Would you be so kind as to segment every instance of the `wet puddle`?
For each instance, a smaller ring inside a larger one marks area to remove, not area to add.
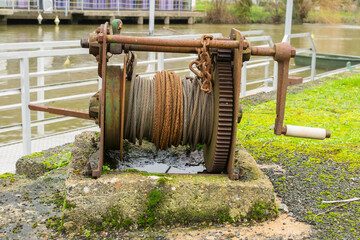
[[[172,147],[167,150],[157,151],[154,145],[149,142],[144,142],[141,146],[125,142],[124,147],[123,158],[121,162],[119,156],[119,151],[108,151],[107,156],[119,162],[117,168],[122,171],[129,169],[136,169],[140,171],[145,171],[151,173],[185,173],[196,174],[205,170],[203,154],[203,150],[198,150],[191,152],[188,148],[181,146],[176,148]]]

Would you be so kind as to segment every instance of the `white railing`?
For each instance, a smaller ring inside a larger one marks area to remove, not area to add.
[[[80,48],[80,41],[77,40],[73,41],[42,42],[24,43],[16,43],[0,44],[0,61],[18,60],[20,68],[19,73],[0,75],[0,81],[4,82],[13,80],[20,79],[20,88],[0,89],[0,98],[20,94],[21,98],[21,102],[2,105],[0,107],[0,114],[5,111],[17,109],[21,109],[21,123],[13,124],[4,126],[0,126],[0,134],[11,131],[22,130],[23,154],[31,154],[31,127],[37,127],[38,135],[44,135],[44,125],[52,123],[71,120],[73,117],[55,117],[44,119],[44,112],[37,112],[37,120],[32,121],[28,104],[42,104],[52,102],[90,97],[95,92],[86,92],[79,94],[53,98],[45,99],[43,93],[50,90],[63,89],[69,89],[74,87],[96,85],[100,88],[101,81],[97,78],[78,80],[70,82],[62,82],[49,85],[45,85],[44,77],[64,73],[78,73],[92,71],[97,69],[95,58],[92,66],[82,67],[77,67],[66,69],[45,70],[44,57],[52,57],[82,55],[90,56],[88,50]],[[154,75],[155,69],[163,70],[166,63],[180,63],[186,60],[186,64],[181,65],[175,69],[170,69],[178,73],[191,72],[188,68],[188,61],[196,58],[196,54],[187,55],[180,57],[165,58],[165,53],[159,53],[157,54],[149,53],[149,60],[138,61],[137,66],[148,66],[148,71],[139,75],[146,77]],[[203,34],[193,34],[191,35],[183,35],[163,36],[157,38],[194,39],[199,39]],[[33,58],[37,59],[37,71],[30,72],[29,59]],[[37,84],[34,86],[30,86],[30,78],[37,77]],[[30,101],[30,93],[37,93],[37,100]],[[220,33],[210,34],[217,38],[222,38]],[[124,65],[122,64],[111,64],[114,65]]]
[[[244,97],[253,94],[255,90],[256,92],[263,91],[270,91],[274,89],[268,86],[270,82],[277,82],[273,80],[278,78],[275,75],[277,72],[277,62],[273,61],[273,57],[262,57],[260,58],[255,58],[243,63],[242,71],[241,76],[241,84],[240,97]],[[245,35],[247,40],[250,41],[252,46],[265,47],[273,47],[274,44],[270,36],[267,36],[263,30],[258,30],[254,31],[245,31],[241,34]],[[248,81],[247,80],[248,69],[257,68],[259,67],[264,67],[264,78],[256,80]],[[254,90],[247,90],[247,86],[255,84],[258,84],[263,82],[263,86]],[[271,62],[274,62],[274,72],[274,76],[269,76],[269,69]],[[266,44],[258,45],[255,44],[261,42]]]
[[[81,49],[78,40],[74,41],[43,42],[23,43],[16,43],[0,44],[0,61],[19,60],[20,72],[4,75],[0,75],[0,81],[8,81],[20,79],[20,87],[0,90],[0,103],[2,97],[6,97],[16,95],[20,95],[22,100],[18,103],[0,105],[0,115],[5,111],[17,109],[21,109],[21,123],[13,124],[4,126],[0,126],[0,134],[11,131],[22,130],[23,153],[26,154],[31,154],[31,128],[36,126],[38,135],[45,136],[44,129],[44,125],[75,119],[72,117],[52,117],[44,119],[44,112],[38,112],[36,120],[32,121],[28,104],[42,104],[51,102],[78,99],[90,97],[95,92],[82,92],[74,95],[70,95],[59,97],[45,98],[44,93],[51,90],[64,89],[64,90],[82,86],[91,86],[95,89],[101,88],[101,79],[97,78],[85,79],[77,79],[70,82],[59,82],[45,85],[45,77],[53,75],[73,73],[86,73],[90,71],[94,71],[94,76],[97,76],[96,72],[97,66],[94,58],[90,58],[93,64],[85,67],[81,66],[65,69],[57,69],[45,70],[45,57],[85,56],[89,56],[88,49]],[[276,89],[277,71],[277,63],[270,57],[258,57],[244,63],[242,70],[241,89],[241,97],[246,96],[259,91],[269,91]],[[191,73],[188,67],[188,62],[196,58],[195,54],[182,55],[181,57],[171,57],[165,58],[165,53],[149,53],[147,60],[139,60],[136,66],[147,66],[146,72],[139,74],[144,77],[152,77],[156,71],[160,71],[164,69],[166,64],[177,63],[176,69],[168,69],[180,73]],[[271,37],[265,35],[263,31],[249,31],[243,33],[254,46],[256,42],[265,42],[266,44],[256,46],[269,47],[274,47]],[[247,81],[247,70],[261,67],[265,67],[263,79],[259,79],[252,81]],[[199,39],[203,34],[193,34],[191,35],[181,35],[163,36],[157,38],[190,39]],[[30,71],[29,59],[36,58],[36,71]],[[263,83],[262,85],[254,90],[247,90],[246,87],[252,84],[258,84]],[[274,64],[274,74],[270,77],[269,70],[272,61]],[[307,37],[311,35],[304,35],[292,34],[287,38],[302,37]],[[36,85],[30,86],[30,78],[36,78]],[[30,100],[30,93],[37,93],[36,99]],[[315,72],[315,60],[313,58],[312,68],[312,76]],[[316,52],[314,44],[311,50],[314,58]],[[222,38],[221,34],[216,33],[212,35],[216,38]],[[124,64],[110,64],[122,66]],[[299,70],[294,69],[292,73]],[[272,86],[267,85],[272,82]]]
[[[131,2],[133,1],[115,0],[103,0],[99,1],[85,0],[53,0],[49,3],[46,3],[44,4],[42,0],[24,0],[20,1],[16,0],[0,0],[0,7],[11,9],[15,10],[16,9],[39,10],[43,9],[45,4],[47,7],[51,6],[53,10],[57,11],[59,10],[70,11],[74,10],[78,11],[89,10],[107,10],[111,11],[132,10],[136,11],[141,10],[145,11],[149,10],[149,0],[137,1]],[[192,2],[189,0],[178,0],[174,1],[168,1],[158,4],[156,8],[157,11],[187,11],[191,10],[191,6]]]
[[[308,41],[311,47],[310,48],[300,49],[296,49],[296,54],[310,52],[312,53],[312,57],[311,64],[308,66],[292,69],[289,71],[289,75],[305,71],[311,70],[310,77],[309,81],[310,81],[314,80],[316,73],[316,49],[315,44],[312,38],[310,33],[296,33],[298,34],[293,34],[285,35],[283,38],[282,42],[286,42],[289,41],[294,38],[306,38]]]

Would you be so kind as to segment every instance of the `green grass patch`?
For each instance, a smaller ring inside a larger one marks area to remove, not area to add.
[[[272,100],[256,105],[244,99],[242,102],[243,110],[243,117],[242,121],[238,126],[238,138],[244,147],[252,151],[254,156],[259,160],[270,161],[276,162],[281,154],[305,153],[314,156],[314,161],[320,161],[315,158],[320,155],[323,160],[330,160],[341,163],[348,163],[351,168],[360,168],[360,153],[359,148],[360,144],[360,98],[359,94],[360,84],[360,75],[353,76],[341,79],[330,79],[319,86],[307,89],[297,94],[288,94],[286,104],[284,124],[293,125],[324,128],[332,132],[331,138],[322,141],[318,140],[280,136],[274,135],[273,128],[275,121],[276,101]]]

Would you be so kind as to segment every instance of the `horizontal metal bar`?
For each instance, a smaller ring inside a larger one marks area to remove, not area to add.
[[[307,52],[313,51],[312,50],[312,48],[307,48],[305,49],[296,49],[296,54]]]
[[[33,87],[34,88],[30,88],[30,92],[32,93],[33,92],[46,91],[60,89],[71,87],[87,86],[88,85],[98,84],[98,80],[96,79],[88,79],[86,80],[78,81],[74,82],[60,83],[50,85]]]
[[[174,62],[186,60],[189,60],[196,59],[197,56],[196,55],[192,55],[192,56],[181,57],[175,58],[170,58],[164,59],[164,61],[165,63]]]
[[[246,68],[249,69],[258,67],[265,66],[271,64],[268,62],[261,62],[263,63],[259,63],[251,65],[246,65]]]
[[[241,32],[241,34],[246,36],[251,35],[265,35],[265,32],[262,30],[251,30],[249,31],[245,31]]]
[[[164,39],[199,39],[205,34],[187,34],[185,35],[177,35],[159,36],[155,36],[151,38]],[[224,36],[220,33],[208,33],[205,35],[211,35],[215,38],[221,38]]]
[[[53,114],[61,115],[65,116],[69,116],[83,119],[90,120],[89,112],[80,111],[76,110],[62,108],[54,107],[42,106],[33,104],[29,104],[28,106],[30,110],[37,111],[47,112]]]
[[[28,75],[31,77],[46,76],[51,75],[55,75],[63,73],[66,73],[79,72],[93,70],[97,70],[98,66],[92,66],[88,67],[82,67],[74,68],[62,69],[46,71],[38,72],[33,72]]]
[[[255,63],[260,62],[269,61],[273,61],[273,58],[271,57],[266,57],[264,58],[259,58],[252,60],[248,61],[247,64]]]
[[[273,81],[273,80],[272,76],[271,78],[262,79],[249,82],[246,83],[246,85],[250,85],[260,83],[264,83],[268,81]]]
[[[75,87],[91,85],[99,83],[97,79],[86,79],[88,80],[83,80],[74,82],[60,83],[43,86],[34,87],[30,88],[30,93],[42,91],[46,91],[60,89],[71,87]],[[0,97],[4,96],[20,94],[21,93],[21,89],[20,88],[16,88],[12,89],[0,90]]]
[[[71,117],[57,116],[58,117],[53,117],[41,120],[38,120],[34,121],[31,123],[31,127],[35,127],[37,126],[49,124],[65,121],[69,120],[76,119],[75,117]],[[16,124],[4,126],[0,127],[0,133],[4,133],[5,132],[21,130],[22,128],[22,124],[20,123],[18,124]]]
[[[21,93],[21,88],[15,88],[13,89],[9,89],[1,90],[0,93],[0,97],[19,94]]]
[[[85,94],[81,94],[69,96],[55,98],[47,99],[44,100],[31,102],[33,104],[38,104],[52,102],[66,100],[82,98],[88,97],[93,95],[95,93],[87,93]],[[14,104],[2,106],[0,106],[0,111],[10,110],[15,109],[21,107],[21,103],[17,103],[19,104]]]
[[[6,80],[15,79],[19,79],[21,76],[21,74],[12,74],[8,75],[0,76],[0,80]]]
[[[26,58],[43,57],[62,56],[79,55],[84,54],[88,55],[89,53],[90,52],[86,49],[78,48],[74,48],[70,49],[55,49],[49,50],[31,51],[11,52],[4,52],[0,54],[0,60],[9,59],[17,59]]]
[[[40,126],[42,125],[51,124],[59,122],[71,120],[76,119],[78,118],[72,117],[58,116],[56,117],[52,117],[47,119],[41,120],[37,122],[32,123],[31,126],[32,127]]]
[[[21,103],[17,103],[19,104],[12,104],[8,105],[0,106],[0,111],[10,110],[15,109],[21,107]]]
[[[311,37],[310,33],[299,33],[295,34],[289,34],[288,37],[291,38],[298,38],[307,37]]]
[[[51,102],[67,100],[74,99],[83,98],[88,97],[93,95],[95,93],[87,93],[85,94],[81,94],[69,96],[55,98],[42,100],[40,101],[36,101],[30,103],[32,104],[38,104]]]
[[[17,50],[32,49],[44,47],[48,48],[52,48],[71,47],[80,47],[79,41],[77,40],[73,40],[71,41],[57,41],[37,42],[30,42],[12,43],[0,44],[0,51],[9,50]]]
[[[273,47],[269,44],[264,44],[262,45],[256,45],[256,47]]]
[[[246,39],[251,42],[267,41],[269,41],[271,38],[268,36],[256,36],[252,37],[247,37]]]
[[[199,48],[203,45],[200,40],[180,39],[162,39],[158,38],[158,39],[146,37],[133,37],[127,36],[111,35],[107,35],[106,40],[110,43],[116,43],[136,45],[155,46],[174,47],[179,48],[179,46],[186,48]],[[210,48],[239,48],[239,41],[229,40],[212,40],[208,43]]]
[[[295,68],[297,69],[292,69],[289,71],[289,75],[292,74],[305,71],[310,70],[311,70],[311,66],[305,66],[307,67]]]
[[[160,52],[179,53],[197,53],[196,48],[197,47],[187,47],[169,46],[165,46],[151,45],[129,44],[125,44],[125,48],[127,48],[131,51],[136,51],[155,52]],[[168,39],[165,40],[168,41]]]
[[[258,47],[254,46],[256,47],[251,47],[251,55],[258,56],[274,56],[275,54],[275,50],[274,48],[270,48]]]
[[[2,133],[12,131],[21,130],[22,128],[22,124],[20,123],[21,124],[16,124],[4,126],[0,127],[0,133]]]

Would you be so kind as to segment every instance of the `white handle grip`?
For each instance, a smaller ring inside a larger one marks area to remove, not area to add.
[[[330,132],[325,130],[325,129],[320,128],[304,127],[300,126],[286,125],[284,128],[285,131],[284,135],[287,136],[298,137],[305,138],[318,139],[322,140],[326,138],[329,138],[331,134]]]

